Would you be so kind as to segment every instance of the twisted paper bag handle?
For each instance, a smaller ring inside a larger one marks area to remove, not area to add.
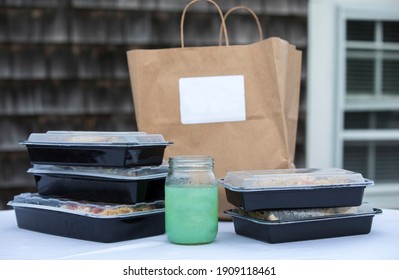
[[[241,9],[248,11],[253,17],[257,25],[259,34],[259,41],[262,41],[263,39],[263,33],[261,25],[259,19],[255,13],[254,14],[253,10],[245,6],[236,6],[227,11],[223,18],[226,25],[226,20],[227,18],[231,13]],[[222,41],[223,33],[227,31],[224,30],[227,30],[226,27],[221,26],[220,28],[219,37],[219,46],[223,45],[222,44]]]
[[[223,31],[224,39],[225,37],[226,46],[229,46],[229,41],[225,23],[224,19],[223,14],[219,6],[212,0],[193,0],[186,5],[183,11],[181,18],[180,30],[181,40],[181,48],[184,48],[184,22],[186,13],[188,8],[192,5],[201,1],[205,1],[210,3],[214,5],[216,8],[219,14],[221,21],[221,30]],[[220,34],[220,39],[222,36],[222,34]]]

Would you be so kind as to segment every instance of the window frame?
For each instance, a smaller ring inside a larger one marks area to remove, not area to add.
[[[306,167],[343,167],[343,161],[344,141],[351,140],[379,141],[384,140],[399,141],[399,129],[380,129],[376,130],[344,129],[344,114],[348,106],[345,99],[346,85],[346,77],[345,73],[347,44],[346,33],[346,20],[399,21],[399,4],[394,0],[365,1],[357,0],[310,0],[308,12],[308,70],[306,116]],[[382,187],[374,187],[375,197],[379,196],[383,193],[396,196],[396,201],[399,196],[399,184],[383,185]],[[385,204],[399,208],[399,201],[391,202]],[[389,201],[386,196],[381,201]],[[373,109],[378,110],[378,105]]]

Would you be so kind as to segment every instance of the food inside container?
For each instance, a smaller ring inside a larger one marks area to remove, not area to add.
[[[9,202],[8,205],[15,207],[25,207],[55,211],[100,218],[112,218],[112,216],[130,216],[135,215],[137,216],[153,212],[162,212],[164,207],[163,201],[158,201],[150,203],[139,203],[131,205],[126,205],[106,203],[102,203],[100,202],[96,203],[84,201],[74,201],[74,200],[52,197],[43,196],[36,193],[23,193],[14,197],[14,200]]]
[[[68,175],[81,176],[96,177],[116,179],[125,180],[141,180],[148,179],[165,177],[169,171],[168,165],[150,166],[127,168],[96,167],[80,166],[47,165],[35,164],[32,168],[28,169],[27,173],[38,174],[49,174]]]
[[[70,202],[72,203],[67,203],[60,206],[60,208],[74,211],[79,212],[96,215],[103,216],[108,216],[123,215],[133,213],[137,213],[143,211],[147,211],[156,209],[156,205],[152,205],[144,204],[131,206],[125,205],[120,206],[104,207],[94,205],[86,204],[88,205],[83,205],[79,203],[74,203]]]
[[[117,133],[97,132],[58,132],[54,133],[50,131],[46,133],[31,133],[27,141],[20,141],[19,143],[26,146],[28,150],[31,163],[36,164],[70,165],[81,166],[123,167],[161,165],[163,160],[164,151],[166,147],[172,144],[172,142],[165,141],[163,136],[159,134],[136,133],[129,133],[121,132]]]
[[[103,203],[96,203],[42,196],[35,193],[24,193],[14,197],[14,200],[7,204],[14,207],[17,219],[18,226],[21,228],[49,234],[100,242],[113,242],[164,234],[164,201],[158,201],[151,203],[140,203],[132,205],[127,205]]]
[[[330,168],[328,169],[292,169],[270,170],[257,170],[228,172],[225,178],[219,180],[219,184],[225,188],[227,200],[234,205],[248,211],[268,209],[284,209],[307,208],[334,207],[359,206],[362,202],[364,190],[366,186],[372,186],[374,182],[365,178],[359,173],[337,168]]]
[[[314,208],[302,209],[278,210],[270,210],[248,211],[238,208],[231,210],[238,214],[252,218],[265,221],[293,221],[311,219],[342,216],[343,215],[349,215],[365,213],[372,213],[373,209],[369,203],[363,203],[361,206],[345,207]]]
[[[76,166],[42,165],[35,164],[28,172],[34,175],[39,195],[51,195],[80,200],[99,201],[114,203],[126,203],[131,204],[141,202],[149,202],[164,199],[164,185],[168,170],[168,165],[138,167],[132,168],[114,168],[96,167]]]
[[[88,135],[92,134],[99,135],[145,135],[146,133],[147,132],[137,131],[74,131],[56,130],[51,130],[46,132],[46,133],[51,134],[65,134],[84,135]]]
[[[251,190],[256,190],[264,188],[277,187],[281,188],[286,187],[322,186],[364,184],[365,180],[361,174],[359,173],[337,168],[329,168],[327,169],[288,169],[266,170],[260,170],[240,171],[228,172],[224,179],[224,183],[232,188]]]
[[[235,231],[237,234],[265,242],[272,243],[290,242],[297,241],[347,236],[363,234],[367,234],[371,231],[372,221],[375,215],[383,213],[380,209],[373,208],[368,204],[364,204],[358,207],[346,207],[337,209],[325,208],[307,210],[299,209],[291,211],[289,210],[270,211],[248,212],[241,209],[233,209],[224,212],[231,216],[233,220]]]

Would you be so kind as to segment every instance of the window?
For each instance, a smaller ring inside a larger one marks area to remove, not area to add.
[[[349,15],[345,22],[346,26],[345,55],[346,64],[345,78],[344,121],[342,130],[343,136],[343,167],[360,172],[369,178],[373,178],[378,182],[399,182],[399,137],[392,140],[389,133],[399,131],[399,15],[397,21],[367,20],[350,20]],[[379,141],[372,140],[372,134],[378,134]]]
[[[382,207],[390,207],[399,208],[399,3],[389,0],[382,0],[377,3],[354,0],[347,1],[339,0],[311,1],[309,7],[309,78],[308,85],[306,162],[308,167],[322,166],[335,166],[360,172],[367,178],[374,180],[376,184],[370,191],[370,199],[378,201]]]

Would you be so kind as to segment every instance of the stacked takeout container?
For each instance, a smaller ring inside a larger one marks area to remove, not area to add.
[[[269,170],[233,171],[227,173],[225,178],[219,180],[219,184],[225,188],[227,200],[237,208],[225,211],[233,220],[236,233],[245,236],[270,243],[275,243],[333,237],[370,233],[373,215],[382,213],[381,209],[372,208],[369,203],[362,201],[365,188],[374,184],[371,180],[366,179],[359,173],[336,168],[328,169],[291,169]]]
[[[27,147],[32,165],[28,172],[35,177],[38,193],[22,193],[8,203],[14,207],[19,227],[46,233],[101,242],[112,242],[164,234],[164,185],[169,167],[163,163],[164,148],[173,143],[165,141],[162,135],[142,132],[49,131],[46,133],[32,133],[27,141],[19,142]]]

